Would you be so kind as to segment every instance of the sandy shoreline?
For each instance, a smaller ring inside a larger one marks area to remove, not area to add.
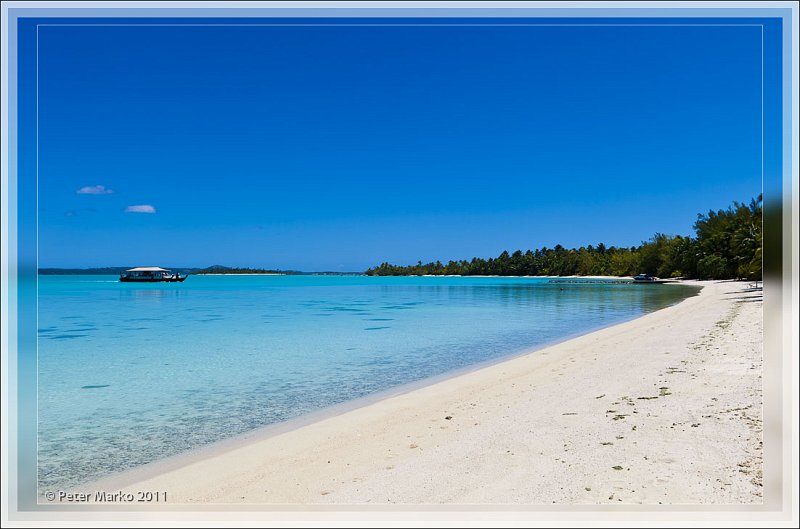
[[[166,491],[169,503],[350,504],[638,504],[761,504],[761,356],[762,333],[761,291],[748,288],[748,283],[707,283],[700,294],[669,308],[494,365],[262,439],[211,452],[184,465],[151,466],[148,478],[133,472],[79,488],[84,491]]]

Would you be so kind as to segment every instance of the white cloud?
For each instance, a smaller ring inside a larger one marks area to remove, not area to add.
[[[151,205],[133,205],[125,208],[125,213],[147,213],[152,214],[156,213],[156,209]]]
[[[110,194],[114,192],[109,189],[105,188],[105,186],[101,185],[97,185],[95,186],[85,186],[77,190],[77,194],[84,194],[99,195]]]

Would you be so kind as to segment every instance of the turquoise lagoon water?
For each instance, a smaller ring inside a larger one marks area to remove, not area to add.
[[[387,277],[340,276],[191,276],[184,284],[120,284],[115,276],[38,276],[38,466],[40,490],[72,486],[336,404],[514,354],[629,319],[672,304],[697,292],[693,287],[616,284],[553,284],[542,278]]]

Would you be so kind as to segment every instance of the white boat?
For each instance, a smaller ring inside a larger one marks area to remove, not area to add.
[[[170,270],[157,267],[138,267],[127,270],[120,274],[120,282],[183,282],[189,275],[180,276],[179,272],[174,273]]]

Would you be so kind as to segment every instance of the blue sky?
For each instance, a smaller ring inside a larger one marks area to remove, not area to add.
[[[761,192],[761,27],[429,27],[130,27],[44,26],[39,28],[39,265],[71,267],[143,265],[184,266],[226,265],[308,270],[361,270],[384,261],[399,263],[495,256],[503,250],[596,244],[634,246],[655,233],[690,234],[697,213],[748,200]]]

